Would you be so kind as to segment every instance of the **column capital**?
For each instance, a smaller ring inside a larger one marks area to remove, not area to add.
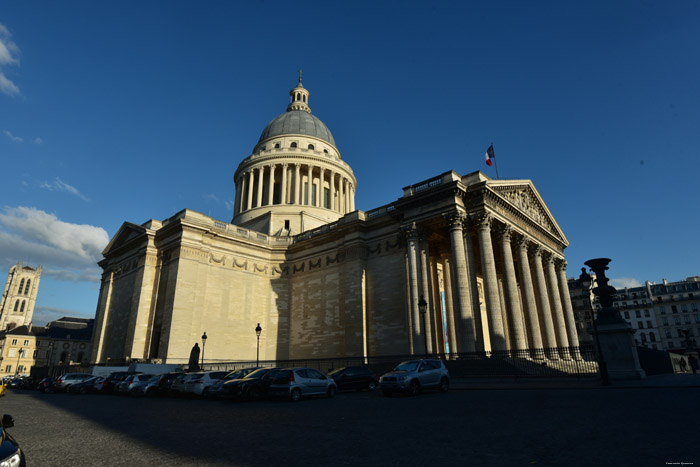
[[[528,239],[523,235],[513,235],[511,238],[512,242],[519,248],[528,248]]]
[[[493,222],[493,216],[486,212],[479,212],[481,213],[474,214],[469,216],[469,220],[479,229],[484,230],[489,230]]]
[[[554,261],[555,263],[556,268],[561,271],[566,271],[568,265],[567,261],[563,258],[555,257]]]
[[[283,168],[287,168],[290,164],[288,162],[285,162],[281,163],[281,164]]]
[[[418,229],[416,223],[408,224],[400,227],[400,231],[405,238],[409,240],[418,240]]]
[[[541,245],[535,243],[528,245],[528,248],[530,252],[533,256],[537,256],[542,257],[543,254],[545,250],[544,249]]]
[[[500,225],[496,227],[496,231],[501,239],[506,242],[510,242],[512,237],[514,236],[514,231],[512,227],[506,224],[500,224]]]
[[[442,216],[447,223],[450,230],[460,230],[463,228],[463,224],[466,218],[465,214],[461,212],[457,211],[452,211],[454,212],[443,213]]]

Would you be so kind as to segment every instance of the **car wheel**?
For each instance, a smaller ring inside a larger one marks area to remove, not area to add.
[[[444,393],[448,391],[449,387],[449,382],[447,378],[442,378],[440,382],[439,388],[440,392]]]
[[[336,395],[337,389],[335,386],[330,386],[328,389],[327,394],[328,398],[332,398]]]
[[[291,400],[295,402],[299,401],[301,397],[301,392],[300,390],[295,388],[295,389],[292,390],[290,396]]]
[[[410,396],[415,396],[419,394],[420,390],[420,386],[418,382],[419,381],[413,380],[410,385],[409,392]]]
[[[370,381],[367,386],[367,389],[370,391],[374,391],[376,388],[376,382],[372,381]]]

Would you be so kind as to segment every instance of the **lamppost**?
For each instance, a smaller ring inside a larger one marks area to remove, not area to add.
[[[23,348],[20,348],[19,351],[17,363],[16,369],[15,376],[17,376],[19,372],[19,365],[20,359],[22,356]]]
[[[206,332],[205,331],[201,337],[202,343],[202,348],[201,367],[203,371],[204,358],[204,354],[205,346],[207,338]]]
[[[47,359],[47,366],[50,366],[51,364],[51,358],[53,353],[54,345],[54,341],[50,341],[48,344],[49,348],[49,351]]]
[[[597,318],[594,314],[593,304],[590,298],[591,291],[593,290],[593,278],[587,273],[585,268],[581,268],[582,272],[579,278],[580,284],[587,293],[587,300],[589,301],[591,316],[591,322],[595,336],[599,368],[601,375],[601,385],[610,385],[608,373],[607,369],[607,365],[604,359],[600,342],[599,335],[597,328]],[[589,261],[583,264],[589,265]]]
[[[260,323],[257,323],[255,330],[257,338],[257,344],[256,363],[256,367],[259,366],[259,341],[262,330]]]
[[[421,296],[418,305],[421,316],[422,314],[423,328],[423,333],[425,348],[425,356],[427,359],[428,355],[427,332],[426,323],[427,303],[422,295]]]

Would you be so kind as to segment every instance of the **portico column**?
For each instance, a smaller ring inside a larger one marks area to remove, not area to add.
[[[308,167],[308,173],[307,178],[308,182],[307,189],[307,205],[309,206],[313,206],[313,199],[312,195],[313,183],[312,175],[313,173],[313,168],[310,164],[306,167]]]
[[[558,343],[558,347],[562,348],[569,347],[568,337],[566,331],[566,324],[564,318],[564,314],[559,292],[559,288],[554,263],[554,257],[550,254],[546,259],[547,271],[547,275],[552,306],[553,307],[552,314],[553,322]],[[565,358],[569,358],[568,349],[560,349],[560,355]]]
[[[336,172],[331,170],[330,178],[329,182],[330,190],[330,207],[333,211],[337,211],[337,200],[335,194],[336,193],[335,186],[335,182]]]
[[[340,191],[339,198],[339,210],[340,214],[344,214],[345,213],[344,206],[344,179],[341,174],[341,177],[339,181],[339,187]]]
[[[457,342],[457,337],[456,322],[454,312],[452,289],[452,275],[451,270],[452,266],[452,262],[449,258],[444,257],[442,262],[443,268],[444,287],[445,295],[446,314],[448,329],[449,354],[456,354],[460,351]]]
[[[581,359],[578,336],[568,285],[568,281],[566,277],[566,272],[567,262],[559,257],[555,262],[558,278],[559,291],[563,307],[564,316],[569,344],[571,348],[571,356],[577,360]]]
[[[496,267],[491,236],[491,224],[493,219],[488,213],[481,213],[481,215],[475,219],[477,222],[477,232],[479,240],[484,278],[484,283],[489,333],[492,351],[502,351],[506,350],[505,334],[500,305],[500,300],[498,287]]]
[[[467,267],[462,235],[463,235],[462,228],[464,217],[463,213],[453,213],[444,217],[447,222],[450,230],[450,236],[451,250],[453,262],[453,271],[455,299],[454,300],[455,313],[458,317],[457,321],[457,347],[461,353],[475,352],[474,326],[474,322],[472,314],[470,293],[469,289]]]
[[[256,207],[261,207],[262,203],[263,187],[263,183],[264,167],[258,167],[257,169],[256,167],[257,173],[257,178],[258,182],[257,195]]]
[[[537,244],[532,247],[533,258],[535,269],[535,281],[540,307],[538,311],[544,328],[544,344],[545,348],[554,348],[557,346],[553,322],[546,281],[542,262],[544,249]],[[548,351],[547,356],[551,358],[557,358],[556,354],[552,351]]]
[[[241,196],[244,182],[244,178],[241,174],[236,182],[236,191],[234,209],[234,214],[233,212],[234,217],[239,213],[241,209],[241,204],[240,206],[242,196]]]
[[[294,204],[301,205],[300,198],[301,183],[300,168],[301,167],[299,163],[295,164],[294,187]]]
[[[247,205],[246,210],[248,210],[252,208],[254,180],[254,171],[251,169],[248,173],[247,199]]]
[[[434,336],[432,322],[433,324],[434,309],[431,291],[430,263],[428,241],[425,237],[421,239],[420,251],[422,295],[427,303],[427,307],[426,316],[422,317],[422,321],[423,333],[428,354],[433,354],[433,340]]]
[[[476,352],[485,352],[485,344],[481,312],[481,307],[477,277],[475,247],[472,235],[474,220],[470,217],[464,222],[463,233],[463,237],[466,256],[468,279],[468,289],[470,293],[475,336],[475,342],[474,346]]]
[[[543,347],[542,338],[539,322],[534,288],[530,268],[528,252],[528,246],[525,237],[519,236],[514,239],[518,251],[521,276],[521,288],[523,299],[524,310],[530,333],[530,348],[539,349]]]
[[[506,301],[506,307],[508,315],[508,320],[511,324],[512,338],[511,344],[518,350],[522,350],[527,348],[527,344],[523,326],[523,316],[517,286],[517,282],[512,254],[511,241],[511,236],[513,231],[510,226],[504,225],[499,229],[501,250],[504,266],[504,293]]]
[[[409,306],[411,324],[413,333],[412,338],[413,347],[410,354],[414,354],[419,353],[418,346],[423,343],[421,331],[422,327],[420,324],[420,313],[417,304],[419,300],[418,281],[418,265],[417,254],[418,244],[417,229],[415,223],[410,226],[406,227],[404,231],[407,237],[409,261],[409,277],[411,294]]]
[[[281,196],[280,200],[282,205],[288,204],[287,203],[287,180],[288,164],[283,162],[282,167],[282,174],[281,191]]]
[[[274,182],[275,166],[274,164],[273,164],[269,166],[268,194],[268,205],[273,205]]]

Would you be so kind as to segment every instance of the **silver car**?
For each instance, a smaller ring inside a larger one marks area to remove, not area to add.
[[[303,397],[320,395],[324,395],[330,398],[334,396],[337,392],[337,386],[333,379],[325,375],[316,369],[308,368],[288,368],[281,370],[277,373],[268,390],[268,396],[278,396],[287,397],[294,401],[298,401]]]
[[[405,361],[401,363],[390,372],[383,375],[380,379],[380,387],[383,394],[388,396],[397,392],[403,392],[412,395],[417,395],[422,389],[437,389],[441,392],[445,392],[448,390],[450,381],[449,373],[442,360],[434,359],[419,359]]]

